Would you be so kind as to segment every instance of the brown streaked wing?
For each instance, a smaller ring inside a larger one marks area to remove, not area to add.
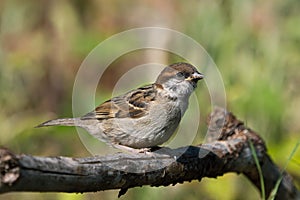
[[[82,119],[91,119],[91,118],[100,120],[112,118],[124,118],[128,117],[135,118],[139,118],[144,116],[147,114],[147,110],[149,103],[155,99],[156,95],[156,90],[154,90],[155,85],[151,84],[153,85],[148,85],[129,92],[125,94],[111,99],[98,106],[95,110],[89,113],[82,117]]]

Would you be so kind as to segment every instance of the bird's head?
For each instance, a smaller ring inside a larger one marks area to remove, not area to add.
[[[197,69],[193,66],[190,64],[181,62],[179,63],[175,63],[168,66],[164,68],[164,69],[157,78],[156,83],[160,85],[165,89],[169,90],[175,94],[175,96],[190,96],[190,95],[197,86],[197,82],[202,79],[204,78],[203,74],[197,71]]]

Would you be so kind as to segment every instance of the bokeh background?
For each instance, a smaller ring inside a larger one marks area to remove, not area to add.
[[[143,1],[65,0],[46,0],[34,1],[1,0],[0,6],[0,144],[16,152],[44,156],[56,156],[60,155],[77,157],[90,155],[81,142],[74,128],[57,128],[35,129],[33,127],[45,120],[57,117],[72,115],[72,89],[76,73],[85,57],[99,43],[114,34],[133,28],[149,26],[156,26],[170,28],[181,32],[193,38],[204,47],[218,66],[223,78],[227,96],[227,107],[250,127],[255,130],[264,138],[271,156],[280,167],[284,166],[292,150],[300,139],[300,67],[300,4],[299,0],[249,1],[230,0],[206,1],[148,0]],[[259,199],[259,193],[243,175],[228,174],[217,179],[205,179],[200,182],[195,181],[174,186],[153,188],[148,186],[131,189],[121,199],[237,199]],[[168,63],[179,60],[174,55],[147,50],[119,57],[106,71],[101,83],[101,94],[97,94],[97,103],[110,97],[114,85],[124,73],[134,66],[149,62]],[[1,199],[13,200],[18,199],[67,199],[71,200],[94,199],[117,199],[117,190],[83,194],[45,193],[16,193],[1,195]],[[209,100],[205,85],[203,83],[197,95],[200,99],[201,116],[202,122],[199,131],[200,136],[205,129],[205,117],[210,111]],[[288,171],[300,189],[300,149],[288,164]],[[199,137],[194,142],[199,144],[203,137]]]

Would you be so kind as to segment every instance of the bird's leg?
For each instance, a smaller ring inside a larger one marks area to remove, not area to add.
[[[152,151],[151,153],[151,148],[143,148],[137,149],[130,147],[118,144],[113,144],[113,148],[114,147],[118,149],[127,151],[127,152],[136,154],[137,153],[143,153],[149,155],[153,155]]]

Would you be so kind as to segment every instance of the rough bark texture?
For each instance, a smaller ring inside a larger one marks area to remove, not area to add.
[[[272,161],[268,155],[264,142],[257,134],[247,127],[233,115],[221,109],[217,109],[209,116],[209,137],[207,143],[196,146],[189,146],[176,149],[161,148],[150,154],[139,153],[135,155],[131,154],[119,153],[102,157],[75,158],[61,157],[39,157],[27,155],[17,155],[4,148],[0,148],[0,193],[16,191],[59,192],[92,192],[111,189],[121,189],[119,195],[125,194],[128,188],[146,185],[157,186],[163,186],[174,185],[185,181],[200,180],[204,177],[214,177],[221,176],[225,173],[230,172],[242,173],[260,190],[260,183],[258,174],[249,145],[249,140],[253,143],[263,172],[266,191],[267,196],[271,192],[281,175],[281,171]],[[285,172],[275,199],[300,199],[300,194],[294,185],[290,176]]]

